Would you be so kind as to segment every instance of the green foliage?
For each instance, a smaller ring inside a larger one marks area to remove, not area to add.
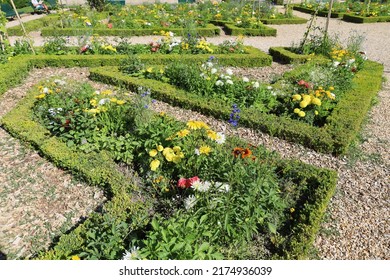
[[[237,27],[233,24],[225,23],[227,24],[224,24],[226,32],[227,35],[238,36],[238,35],[253,36],[276,36],[277,29],[272,28],[264,25],[260,25],[259,28],[245,28]]]
[[[63,55],[67,53],[68,49],[68,48],[66,45],[66,39],[62,37],[53,37],[47,40],[46,40],[42,48],[42,51],[47,54]]]

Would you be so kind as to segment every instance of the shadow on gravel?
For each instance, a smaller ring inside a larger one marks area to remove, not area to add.
[[[0,260],[7,260],[7,257],[5,253],[4,255],[4,253],[0,251]]]

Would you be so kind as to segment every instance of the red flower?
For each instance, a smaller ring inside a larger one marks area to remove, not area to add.
[[[187,183],[187,179],[183,178],[180,178],[178,181],[178,187],[182,188],[186,188]]]
[[[303,86],[306,88],[309,88],[310,87],[309,83],[303,80],[300,80],[298,83],[298,85]]]
[[[113,25],[112,23],[108,23],[107,26],[109,29],[112,29]]]

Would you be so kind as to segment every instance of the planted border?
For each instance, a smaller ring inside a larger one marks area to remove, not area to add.
[[[254,109],[242,109],[240,119],[240,123],[244,126],[257,129],[274,136],[303,145],[323,153],[344,154],[359,131],[364,118],[370,108],[372,99],[377,93],[381,86],[383,69],[383,65],[372,61],[366,61],[364,69],[357,73],[353,80],[354,86],[352,90],[348,91],[334,109],[331,115],[328,117],[326,125],[322,127],[314,127],[308,124],[295,120],[270,114],[259,113]],[[127,76],[116,69],[117,68],[100,68],[91,70],[91,79],[101,81],[110,84],[124,87],[131,90],[135,89],[140,86],[149,87],[152,91],[153,97],[160,100],[176,106],[180,106],[184,108],[198,111],[204,114],[213,116],[219,119],[229,119],[231,108],[226,105],[222,105],[217,99],[210,99],[186,92],[168,84],[158,81],[136,78]]]
[[[54,67],[91,67],[119,65],[121,60],[127,57],[126,55],[40,55],[22,55],[12,58],[11,62],[6,64],[0,65],[0,96],[9,88],[19,83],[28,75],[28,71],[34,67],[40,68],[49,66]],[[246,54],[217,54],[213,55],[218,60],[221,65],[231,66],[252,67],[258,67],[271,65],[272,61],[272,57],[258,49],[247,45],[245,48]],[[175,54],[140,54],[139,57],[143,62],[147,62],[151,64],[162,64],[182,60],[190,61],[195,63],[206,61],[210,56],[210,54],[185,55]]]
[[[386,22],[390,22],[390,16],[385,16],[369,17],[365,17],[356,15],[348,14],[344,14],[342,19],[345,21],[349,22],[358,23],[367,23]]]
[[[289,48],[283,47],[271,47],[269,50],[269,54],[272,56],[274,61],[279,61],[277,62],[288,64],[299,63],[303,63],[307,61],[310,57],[309,55],[297,54],[289,50]]]
[[[62,235],[52,249],[39,255],[39,259],[68,259],[73,255],[83,251],[87,243],[86,237],[89,228],[97,227],[103,221],[103,213],[110,216],[116,222],[126,221],[131,224],[130,231],[138,230],[144,228],[150,220],[148,212],[150,203],[137,199],[132,193],[138,191],[137,187],[130,185],[124,176],[115,168],[115,163],[106,152],[86,154],[70,150],[65,144],[54,137],[42,126],[31,119],[35,93],[31,91],[14,109],[1,119],[1,125],[16,137],[31,144],[58,166],[68,170],[90,183],[101,187],[112,196],[111,200],[105,204],[103,211],[94,213],[83,223],[67,234]],[[276,166],[280,176],[291,175],[299,182],[309,182],[310,187],[303,193],[293,219],[293,223],[288,226],[289,235],[284,237],[289,241],[275,252],[274,258],[301,259],[305,258],[313,242],[320,225],[324,212],[335,189],[337,178],[335,171],[314,167],[295,160],[278,160],[271,160],[270,164]]]

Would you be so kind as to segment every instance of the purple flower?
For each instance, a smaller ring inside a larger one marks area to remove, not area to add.
[[[238,104],[233,104],[232,107],[232,112],[231,110],[230,118],[228,122],[235,127],[236,126],[238,125],[238,120],[240,119],[240,115],[239,115],[241,111],[240,110],[237,105]]]

